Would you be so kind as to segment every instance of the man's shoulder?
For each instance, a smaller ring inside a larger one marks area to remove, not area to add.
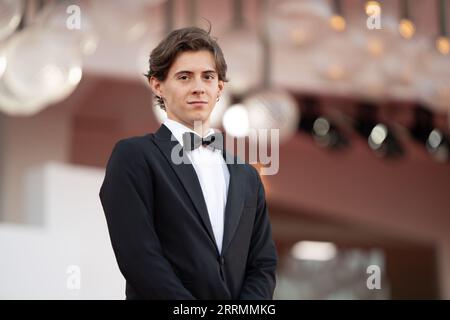
[[[138,136],[134,136],[121,139],[120,140],[116,142],[116,147],[123,148],[131,148],[151,144],[152,134],[150,133],[144,135]]]
[[[260,176],[259,172],[257,168],[251,164],[247,163],[245,163],[245,168],[248,173],[254,181],[258,182],[260,178]]]
[[[234,165],[239,165],[237,166],[241,167],[244,172],[253,176],[256,175],[254,174],[259,175],[258,170],[251,164],[247,161],[240,157],[240,156],[226,150],[225,153],[225,161]]]
[[[113,153],[124,154],[130,155],[143,154],[145,151],[153,148],[152,137],[151,133],[139,136],[134,136],[121,139],[117,141],[113,149]]]
[[[233,155],[233,159],[232,161],[233,165],[238,166],[240,174],[243,174],[245,179],[252,181],[255,183],[257,183],[259,179],[259,172],[257,168],[253,165],[247,161],[243,161],[239,156]]]

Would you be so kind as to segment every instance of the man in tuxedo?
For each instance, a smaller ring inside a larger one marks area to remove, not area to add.
[[[167,112],[167,119],[155,133],[121,140],[115,146],[107,165],[105,178],[100,191],[100,197],[105,214],[112,244],[119,267],[126,280],[126,299],[273,299],[277,258],[276,249],[273,241],[263,185],[256,169],[251,165],[242,163],[225,151],[222,134],[209,126],[209,117],[224,87],[227,66],[220,47],[207,31],[192,27],[172,31],[150,54],[150,68],[147,77],[158,104]]]

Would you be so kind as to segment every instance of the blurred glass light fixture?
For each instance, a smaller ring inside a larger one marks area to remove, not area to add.
[[[330,26],[336,31],[342,32],[343,31],[346,29],[346,21],[344,17],[340,15],[333,15],[330,19]]]
[[[424,104],[431,108],[440,112],[449,112],[450,100],[450,55],[443,55],[433,50],[426,52],[421,56],[420,65],[420,77],[417,78],[416,84],[420,99],[426,103]]]
[[[301,1],[291,0],[272,0],[271,5],[269,19],[270,36],[274,43],[283,44],[290,46],[303,46],[310,45],[317,41],[321,41],[324,34],[329,31],[329,25],[328,21],[331,15],[331,9],[327,1],[321,0],[305,0]]]
[[[42,97],[36,97],[33,99],[29,99],[25,100],[17,97],[6,87],[4,81],[0,81],[0,111],[12,116],[29,116],[35,114],[39,112],[46,107],[46,104]]]
[[[405,39],[410,39],[414,36],[415,32],[415,26],[413,22],[410,18],[410,10],[409,4],[410,6],[409,0],[400,0],[400,7],[401,17],[400,22],[398,28],[400,35]]]
[[[92,14],[96,27],[102,36],[120,43],[137,41],[147,33],[152,27],[152,21],[149,17],[149,12],[157,5],[162,3],[166,0],[135,0],[131,1],[115,0],[107,1],[91,1],[90,6]]]
[[[439,34],[436,40],[436,47],[438,51],[443,55],[448,55],[450,52],[450,40],[448,36],[447,23],[446,19],[447,9],[447,4],[446,0],[439,0],[438,3],[437,9]]]
[[[354,38],[356,33],[350,29],[345,32],[340,32],[345,29],[345,25],[339,26],[339,18],[337,18],[336,23],[332,28],[338,32],[330,32],[316,48],[312,54],[310,59],[312,63],[313,68],[322,79],[326,81],[325,85],[328,85],[329,90],[336,92],[347,93],[351,90],[351,80],[363,63],[363,51],[360,46],[354,45],[358,42]],[[334,11],[333,17],[341,17],[345,21],[341,7],[341,1],[336,0],[332,2]]]
[[[381,14],[381,6],[379,2],[380,1],[367,1],[365,5],[365,11],[367,16],[373,15],[373,14],[377,13]]]
[[[58,33],[48,32],[41,30],[37,30],[24,33],[16,38],[16,40],[8,50],[9,62],[4,76],[4,80],[18,96],[26,98],[38,95],[46,96],[49,103],[54,102],[64,98],[74,90],[81,78],[81,59],[79,50],[70,43],[65,42],[65,36]]]
[[[394,50],[389,50],[383,60],[380,61],[380,66],[385,79],[387,94],[395,99],[415,100],[419,97],[418,91],[416,85],[418,79],[424,76],[419,70],[419,61],[428,46],[424,38],[420,37],[416,37],[410,40],[400,39],[396,45]]]
[[[38,112],[45,106],[62,100],[73,92],[81,79],[82,74],[80,53],[78,48],[74,47],[72,42],[67,40],[63,34],[44,29],[36,28],[25,30],[15,35],[8,44],[5,50],[7,65],[2,80],[2,97],[11,103],[7,106],[3,106],[3,110],[17,115],[21,114],[28,115]]]
[[[228,62],[228,66],[227,75],[230,80],[228,84],[229,90],[234,94],[241,95],[248,91],[257,87],[260,83],[262,76],[262,53],[263,49],[261,41],[256,32],[246,26],[243,14],[243,0],[233,0],[233,21],[229,29],[224,32],[219,38],[219,43]]]
[[[447,5],[445,0],[438,0],[437,12],[438,18],[438,28],[439,32],[436,43],[437,50],[428,51],[423,54],[420,63],[422,70],[420,70],[421,77],[417,79],[416,83],[419,94],[422,100],[427,105],[439,111],[449,112],[450,102],[450,54],[449,56],[450,46],[446,22],[446,12]]]
[[[300,111],[294,98],[289,93],[279,89],[269,89],[255,94],[247,98],[243,101],[243,105],[247,108],[250,128],[255,129],[279,129],[280,142],[284,141],[290,138],[297,130],[298,123],[300,119]]]
[[[228,84],[230,91],[234,94],[241,95],[250,90],[255,88],[260,84],[260,80],[262,76],[261,63],[262,65],[262,46],[256,34],[250,30],[246,29],[230,29],[219,38],[219,43],[227,60],[228,69],[227,72],[227,76],[230,81]]]
[[[363,53],[360,47],[355,46],[352,38],[354,34],[351,32],[347,32],[343,33],[331,33],[317,48],[311,58],[313,66],[319,75],[325,80],[334,82],[345,81],[349,81],[356,73],[363,63]]]
[[[35,25],[43,29],[60,34],[64,34],[66,39],[65,42],[72,41],[81,51],[85,55],[91,55],[96,52],[99,41],[99,35],[88,3],[83,3],[78,0],[69,3],[65,1],[50,3],[40,12],[36,19]],[[67,28],[68,11],[69,5],[75,5],[80,7],[80,20],[79,29],[75,28],[71,29]]]
[[[346,21],[342,13],[342,7],[341,0],[333,0],[333,13],[329,20],[330,25],[333,30],[340,32],[344,31],[346,28]]]
[[[389,16],[383,15],[383,21],[382,28],[370,30],[365,28],[355,30],[352,37],[353,45],[361,50],[362,54],[361,59],[365,62],[358,70],[358,72],[352,80],[353,90],[355,94],[361,97],[379,100],[384,98],[387,91],[388,86],[383,68],[383,64],[386,58],[392,53],[396,51],[399,38],[396,29],[397,24],[396,20]],[[354,55],[349,55],[353,59]]]
[[[3,51],[3,50],[0,49],[0,79],[1,79],[3,74],[6,69],[7,61],[7,59]]]
[[[371,61],[360,69],[357,75],[353,80],[354,87],[355,91],[355,95],[365,99],[369,99],[379,101],[383,99],[387,89],[386,79],[385,78],[379,61]]]
[[[401,19],[399,26],[399,32],[402,37],[406,39],[410,39],[414,36],[415,32],[415,28],[414,24],[411,20],[407,19]]]
[[[448,55],[450,52],[450,40],[448,37],[444,36],[441,36],[437,38],[436,43],[436,47],[439,52],[444,55]]]
[[[241,138],[246,136],[249,134],[250,128],[249,117],[247,109],[244,105],[240,104],[235,104],[227,108],[223,116],[223,126],[227,133],[234,137]]]
[[[382,27],[379,29],[373,29],[371,30],[366,27],[354,30],[352,39],[355,45],[362,48],[365,52],[367,56],[366,59],[373,60],[383,58],[388,50],[394,50],[395,46],[398,41],[397,25],[398,25],[396,18],[387,14],[384,14],[382,18]]]
[[[0,0],[0,41],[6,38],[14,32],[19,25],[21,20],[24,6],[24,1],[18,0]]]

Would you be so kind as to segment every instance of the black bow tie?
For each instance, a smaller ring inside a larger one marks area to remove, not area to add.
[[[212,148],[223,150],[223,135],[220,133],[214,133],[203,138],[196,134],[192,132],[185,132],[182,137],[183,139],[183,149],[190,151],[195,149],[201,146],[200,145],[214,147]]]

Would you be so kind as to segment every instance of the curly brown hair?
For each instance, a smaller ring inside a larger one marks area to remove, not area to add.
[[[197,27],[188,27],[171,31],[158,45],[150,54],[149,63],[149,71],[145,75],[149,81],[152,76],[156,78],[160,81],[164,81],[168,74],[169,70],[180,52],[207,50],[211,52],[214,58],[219,80],[226,82],[229,80],[226,77],[227,65],[222,51],[217,42],[217,40],[210,35],[210,30],[206,31]],[[165,111],[164,103],[161,97],[156,96],[156,103]]]

